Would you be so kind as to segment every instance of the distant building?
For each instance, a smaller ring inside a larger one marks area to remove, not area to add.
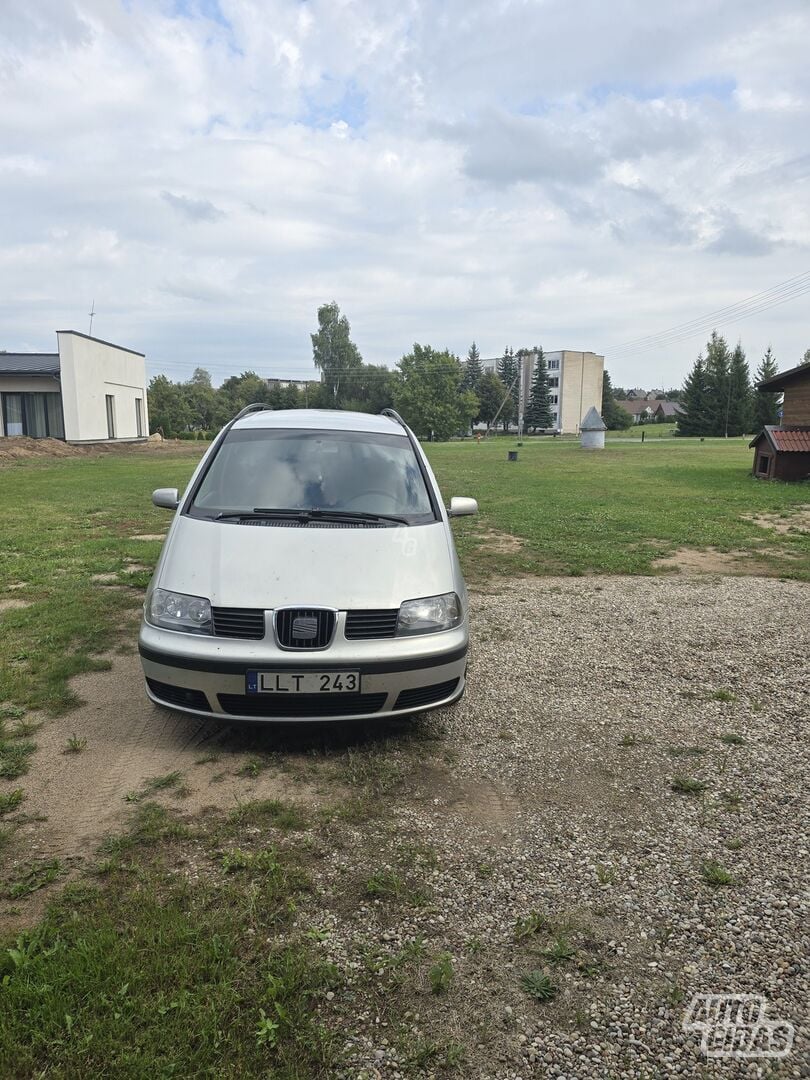
[[[680,403],[666,400],[658,400],[656,408],[654,412],[654,419],[658,421],[665,421],[670,420],[675,422],[682,413],[682,409]]]
[[[564,433],[579,433],[581,420],[591,407],[601,411],[604,363],[604,356],[588,351],[561,350],[544,353],[548,370],[550,399],[554,428]],[[537,354],[533,352],[523,356],[522,374],[524,410],[528,404]],[[497,373],[497,367],[501,357],[481,359],[483,370]]]
[[[318,383],[317,379],[306,380],[302,379],[272,378],[267,378],[265,381],[269,390],[278,389],[285,389],[291,387],[298,389],[306,388],[314,383]]]
[[[753,468],[754,475],[761,478],[788,481],[800,481],[810,478],[810,365],[800,365],[757,385],[757,390],[766,393],[784,392],[781,425],[769,425],[748,445],[755,450]]]
[[[618,400],[616,404],[630,414],[635,424],[658,420],[676,420],[681,411],[679,403],[655,398],[640,397],[626,400]]]
[[[135,440],[148,437],[148,423],[145,355],[75,331],[57,331],[57,353],[22,353],[0,352],[0,436],[52,437],[76,443]]]

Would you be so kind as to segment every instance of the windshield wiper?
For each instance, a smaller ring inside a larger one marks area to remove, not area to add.
[[[292,519],[307,521],[311,520],[311,512],[305,509],[283,508],[256,508],[252,511],[222,511],[214,515],[215,520],[232,519],[246,519],[250,520],[271,518]]]
[[[394,524],[409,525],[407,519],[397,516],[357,511],[346,511],[324,508],[269,508],[257,507],[250,511],[221,511],[214,515],[214,520],[259,520],[266,519],[293,520],[306,524],[314,520],[343,521],[350,523],[361,523],[384,522]]]
[[[399,516],[358,511],[346,511],[324,508],[314,508],[309,512],[313,517],[331,520],[383,521],[408,525],[407,519]]]
[[[302,520],[320,520],[358,522],[376,522],[380,521],[406,525],[410,523],[405,518],[391,515],[357,511],[346,511],[337,509],[321,508],[315,508],[296,510],[280,510],[272,508],[255,507],[252,515],[260,517],[270,516],[287,517],[292,517]]]

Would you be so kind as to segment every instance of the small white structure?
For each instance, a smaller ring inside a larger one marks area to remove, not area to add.
[[[40,354],[0,352],[0,436],[53,437],[72,442],[132,441],[148,437],[148,424],[145,355],[75,331],[57,331],[58,353]]]
[[[606,425],[595,407],[591,407],[584,417],[580,425],[580,437],[581,447],[592,449],[604,449]]]

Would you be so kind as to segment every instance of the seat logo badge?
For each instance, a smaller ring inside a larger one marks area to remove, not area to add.
[[[298,641],[309,641],[313,639],[317,636],[318,626],[318,621],[316,617],[306,616],[301,616],[293,619],[292,630],[292,639]]]

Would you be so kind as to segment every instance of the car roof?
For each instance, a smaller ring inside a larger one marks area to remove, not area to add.
[[[276,429],[281,428],[294,429],[341,430],[392,434],[406,437],[406,431],[399,423],[387,416],[353,411],[307,409],[279,410],[267,409],[250,413],[235,422],[234,429]]]

